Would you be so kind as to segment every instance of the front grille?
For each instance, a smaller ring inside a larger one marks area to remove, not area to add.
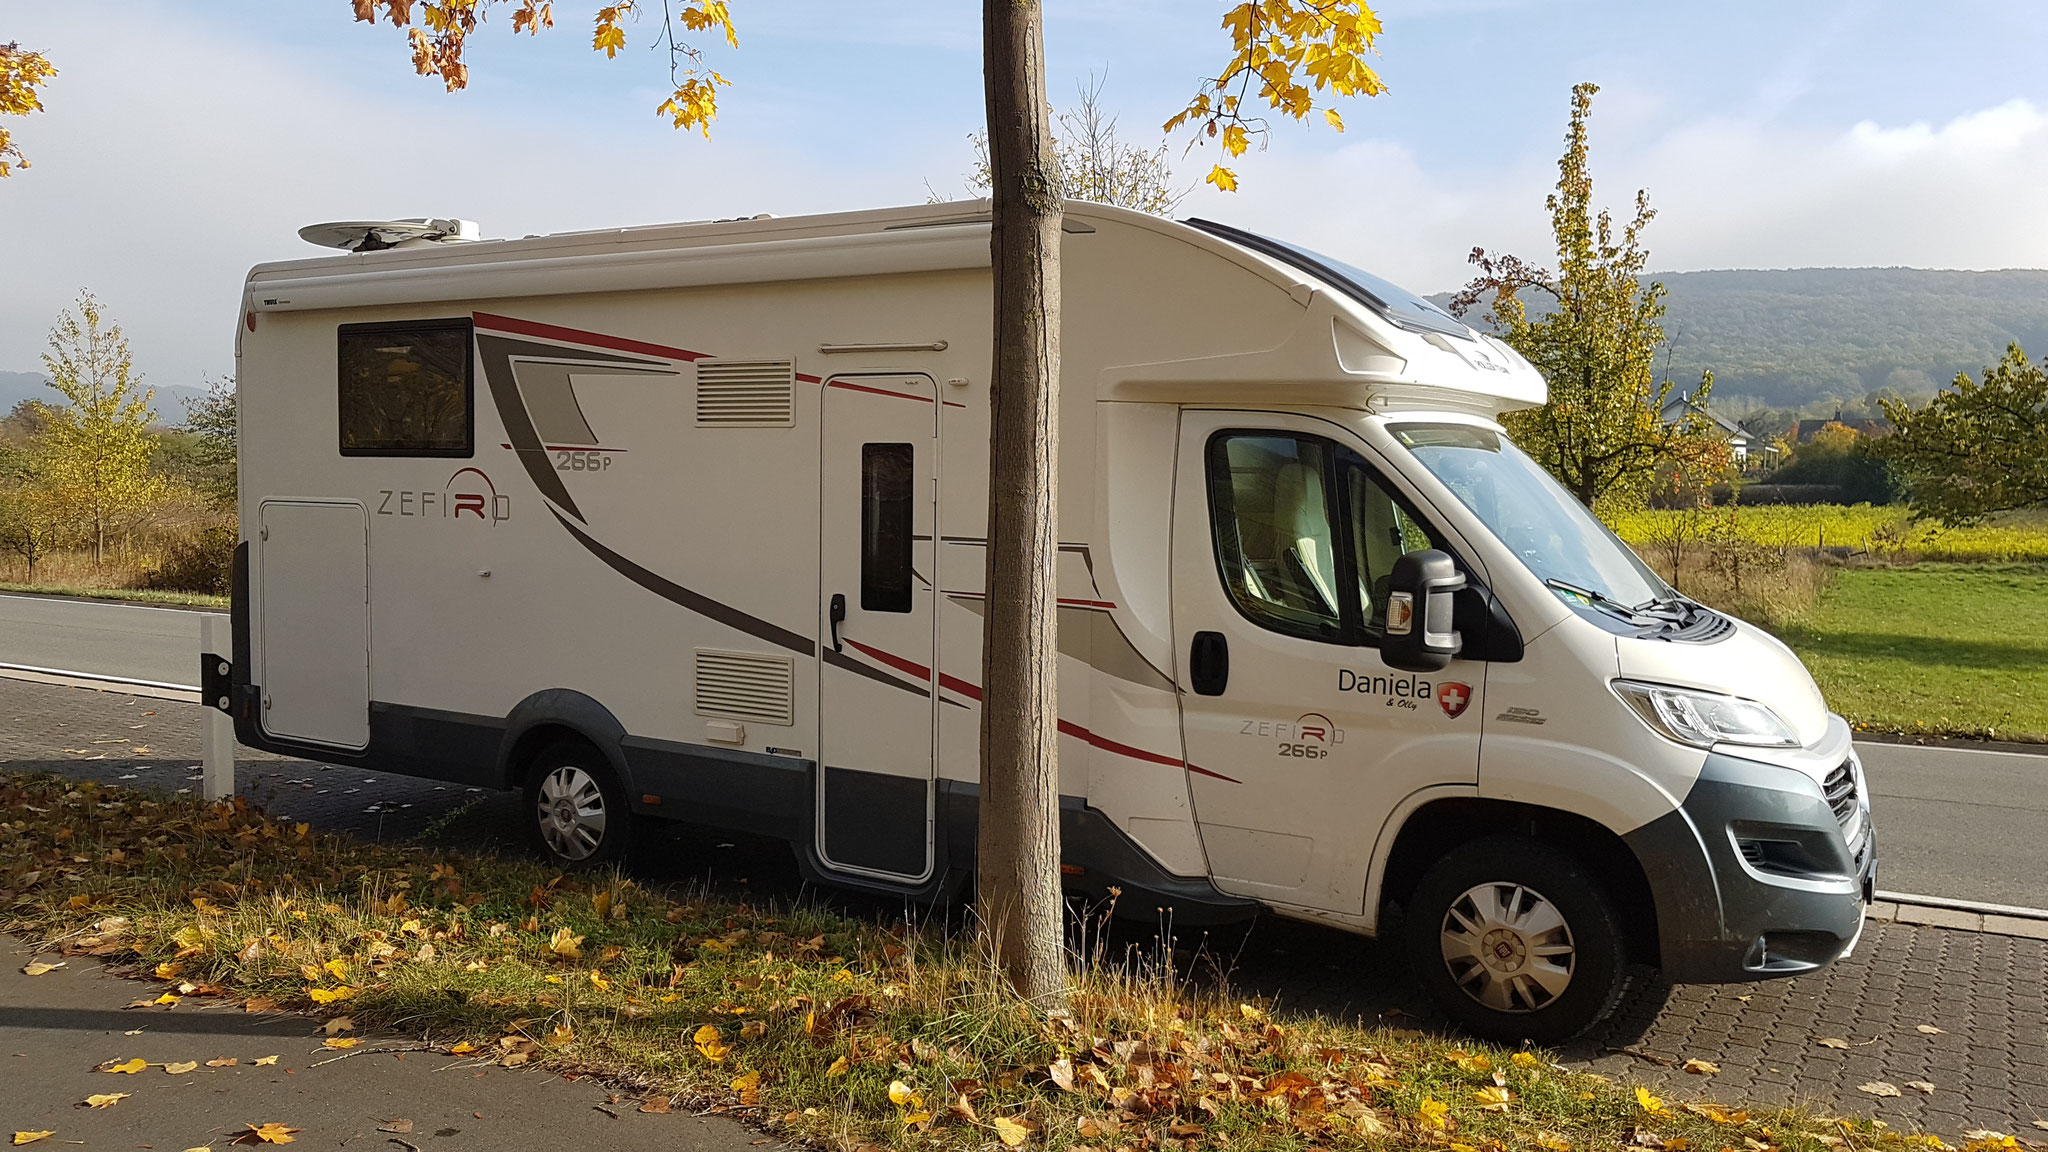
[[[1845,762],[1831,773],[1824,782],[1823,789],[1826,800],[1841,824],[1847,828],[1857,812],[1858,800],[1854,773],[1850,764]]]

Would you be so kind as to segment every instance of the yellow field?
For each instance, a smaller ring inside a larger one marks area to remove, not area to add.
[[[1844,548],[1891,558],[1967,562],[2048,561],[2048,514],[2036,511],[2006,514],[1977,527],[1947,529],[1932,521],[1915,522],[1904,506],[1852,505],[1784,505],[1732,506],[1693,511],[1641,510],[1606,514],[1609,525],[1631,546],[1655,548],[1676,534],[1701,542],[1725,534],[1755,545],[1788,549]]]

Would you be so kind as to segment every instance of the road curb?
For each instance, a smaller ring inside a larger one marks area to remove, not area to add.
[[[2048,941],[2048,910],[1882,891],[1865,913],[1872,920]]]
[[[1856,730],[1851,734],[1854,742],[1906,746],[1952,749],[1956,750],[2001,752],[2025,755],[2048,756],[2048,743],[2043,743],[1891,732]]]
[[[200,704],[198,687],[66,670],[48,669],[25,665],[0,663],[0,677],[25,681]]]

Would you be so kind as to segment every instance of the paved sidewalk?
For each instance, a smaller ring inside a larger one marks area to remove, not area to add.
[[[604,1147],[629,1152],[749,1152],[782,1147],[733,1119],[638,1113],[632,1104],[608,1104],[605,1086],[538,1071],[506,1069],[427,1051],[383,1052],[410,1045],[405,1038],[368,1035],[363,1046],[345,1053],[323,1049],[316,1020],[292,1015],[251,1016],[229,1005],[124,1010],[147,986],[107,975],[86,957],[68,957],[64,967],[34,978],[22,973],[30,958],[20,940],[0,936],[0,1125],[7,1131],[52,1131],[43,1147],[222,1149],[247,1125],[278,1123],[298,1130],[295,1148],[451,1152]],[[130,1076],[94,1069],[133,1058],[150,1065]],[[88,1094],[129,1094],[106,1108],[82,1107]],[[208,1060],[235,1059],[234,1066],[209,1067]],[[163,1065],[198,1065],[173,1075]],[[273,1066],[253,1063],[275,1055]]]
[[[1871,920],[1855,956],[1814,977],[1750,985],[1653,987],[1636,991],[1612,1023],[1564,1053],[1569,1061],[1609,1075],[1659,1085],[1674,1097],[1761,1104],[1806,1104],[1838,1114],[1872,1115],[1905,1129],[1925,1128],[1953,1141],[1967,1130],[1988,1127],[2048,1146],[2048,1075],[2048,940],[1960,929],[1969,918],[1916,914],[1925,924]],[[170,790],[197,787],[198,705],[0,679],[0,771],[43,771]],[[1391,946],[1316,926],[1267,918],[1247,932],[1181,933],[1182,958],[1295,1009],[1410,1026],[1431,1026],[1427,1005]],[[430,837],[466,847],[519,849],[519,812],[510,796],[246,753],[238,772],[242,792],[272,811],[369,838]],[[638,865],[655,880],[702,883],[730,892],[795,900],[806,892],[785,846],[737,837],[714,839],[678,831]],[[1677,1070],[1688,1057],[1719,1064],[1719,1075],[1701,1078]],[[1901,1097],[1875,1097],[1857,1089],[1875,1081],[1898,1086]],[[1122,928],[1117,943],[1145,947],[1146,933]],[[857,910],[902,911],[876,902],[848,901]],[[1931,1095],[1907,1086],[1912,1080],[1934,1084]]]

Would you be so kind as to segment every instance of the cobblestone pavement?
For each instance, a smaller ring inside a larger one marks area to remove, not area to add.
[[[1952,1139],[1984,1127],[2048,1145],[2048,1057],[2048,940],[1872,919],[1854,956],[1813,977],[1748,985],[1678,987],[1649,982],[1634,989],[1613,1021],[1562,1054],[1574,1065],[1651,1085],[1673,1097],[1750,1104],[1805,1104],[1837,1114],[1873,1115],[1904,1129],[1925,1129]],[[49,772],[169,791],[198,789],[199,710],[196,704],[0,678],[0,771]],[[1249,928],[1179,934],[1176,955],[1197,977],[1212,973],[1297,1010],[1426,1029],[1434,1024],[1425,1001],[1390,944],[1269,917]],[[373,840],[419,839],[469,848],[517,850],[522,834],[517,806],[508,795],[244,752],[238,764],[239,791],[268,810]],[[678,832],[661,839],[637,866],[650,880],[696,884],[761,898],[802,899],[807,893],[785,845],[744,838]],[[1126,926],[1111,934],[1111,949],[1149,950],[1149,933]],[[877,917],[903,913],[886,902],[853,899],[849,909]],[[1691,1057],[1720,1065],[1715,1077],[1693,1076],[1678,1070]],[[1858,1090],[1873,1081],[1896,1085],[1903,1095],[1880,1098]],[[1931,1094],[1908,1086],[1913,1080],[1934,1085]]]

